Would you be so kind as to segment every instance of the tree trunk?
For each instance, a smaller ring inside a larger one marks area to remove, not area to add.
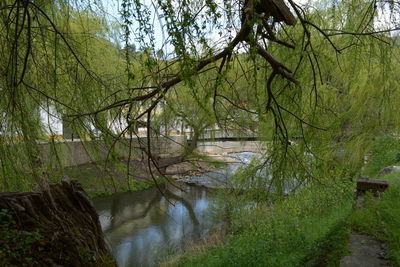
[[[185,150],[185,155],[192,153],[197,147],[198,140],[200,136],[200,132],[202,131],[198,131],[195,129],[190,142],[187,147],[186,152]]]
[[[58,184],[50,185],[47,190],[35,192],[0,193],[0,210],[2,211],[0,223],[0,231],[5,229],[9,232],[22,233],[34,233],[37,238],[26,244],[27,236],[22,237],[20,242],[15,242],[10,238],[0,232],[0,243],[6,244],[10,251],[0,251],[4,254],[0,256],[0,265],[5,266],[23,264],[25,259],[29,259],[33,267],[36,264],[50,266],[116,266],[111,258],[104,240],[98,216],[90,200],[78,182],[66,180]],[[8,218],[8,225],[4,219]],[[25,255],[20,255],[21,250]],[[19,254],[20,257],[12,257]]]

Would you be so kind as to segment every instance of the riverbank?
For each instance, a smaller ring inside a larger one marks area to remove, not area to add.
[[[342,186],[342,183],[332,182],[329,187],[316,185],[312,188],[308,188],[295,195],[275,201],[275,203],[259,203],[250,209],[244,205],[238,205],[238,203],[248,203],[240,196],[225,196],[224,202],[228,204],[224,207],[230,209],[229,216],[229,234],[222,246],[205,248],[199,252],[189,252],[182,254],[176,266],[228,266],[232,265],[241,266],[313,266],[318,263],[324,263],[325,259],[338,263],[343,250],[342,246],[332,246],[330,241],[342,239],[346,235],[343,223],[351,212],[353,199],[352,189],[351,185]]]
[[[277,200],[272,203],[258,202],[256,206],[249,208],[244,205],[246,200],[239,195],[232,196],[226,195],[220,201],[226,204],[225,209],[229,210],[230,222],[229,235],[223,238],[224,241],[217,246],[204,244],[201,249],[193,250],[189,248],[182,254],[173,258],[172,265],[170,261],[166,260],[165,265],[170,266],[273,266],[340,266],[342,259],[354,253],[354,236],[363,236],[365,240],[376,240],[370,244],[381,244],[380,250],[367,248],[368,253],[373,253],[372,257],[379,257],[379,261],[390,266],[400,266],[400,207],[398,203],[400,199],[400,172],[395,172],[382,176],[378,176],[385,167],[399,164],[400,143],[396,140],[385,137],[377,140],[370,153],[368,162],[364,168],[364,173],[373,178],[383,179],[389,181],[389,188],[377,197],[369,194],[365,195],[365,202],[362,209],[356,208],[355,197],[355,182],[342,174],[342,180],[335,177],[320,179],[312,186],[300,190],[297,194]]]
[[[116,260],[122,266],[133,264],[144,266],[152,266],[156,264],[167,255],[175,255],[196,244],[202,240],[210,241],[209,237],[224,237],[228,235],[218,230],[226,226],[218,215],[221,212],[214,210],[218,205],[215,198],[218,191],[205,186],[192,186],[182,181],[185,174],[198,175],[206,171],[208,175],[231,170],[234,164],[236,168],[248,162],[255,153],[240,153],[230,155],[207,157],[200,155],[186,159],[186,162],[180,163],[167,167],[166,171],[173,174],[177,182],[164,184],[144,190],[115,194],[108,196],[94,198],[93,201],[99,216],[103,231],[109,243]],[[225,162],[231,162],[227,167]]]
[[[354,186],[347,181],[347,185],[334,182],[304,190],[298,194],[277,202],[270,206],[259,203],[258,207],[250,210],[240,209],[238,203],[246,203],[238,196],[223,200],[236,209],[231,208],[229,230],[223,233],[217,231],[210,236],[210,240],[204,240],[187,247],[182,253],[166,259],[162,262],[162,266],[226,266],[230,265],[247,266],[356,266],[347,264],[351,255],[351,262],[366,262],[365,259],[371,258],[385,266],[400,266],[400,207],[398,203],[400,196],[400,171],[380,178],[389,181],[389,188],[377,197],[370,194],[366,194],[363,208],[355,208]]]
[[[87,193],[92,197],[105,196],[120,192],[137,191],[143,190],[162,183],[193,176],[199,176],[205,173],[214,171],[224,166],[229,163],[236,162],[238,160],[227,155],[215,155],[203,153],[194,153],[184,158],[182,161],[168,165],[168,162],[174,162],[174,158],[162,158],[159,163],[162,167],[163,176],[153,165],[150,173],[147,160],[131,160],[128,165],[128,161],[120,161],[111,163],[103,162],[94,162],[71,167],[64,168],[56,171],[54,182],[56,182],[65,176],[79,181]]]

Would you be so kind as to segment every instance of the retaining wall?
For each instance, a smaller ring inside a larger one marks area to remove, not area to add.
[[[46,165],[52,164],[52,167],[57,167],[58,163],[57,162],[61,163],[62,167],[67,167],[79,165],[97,161],[103,161],[107,159],[107,156],[111,157],[115,156],[124,159],[128,159],[129,155],[130,139],[122,139],[115,144],[114,153],[110,153],[109,149],[110,145],[106,145],[103,140],[79,141],[58,141],[54,144],[48,143],[39,144],[39,148],[42,160]],[[186,145],[187,141],[185,136],[172,136],[168,138],[160,137],[151,139],[152,155],[156,157],[167,157],[182,154]],[[143,148],[147,148],[147,138],[132,139],[131,148],[131,159],[138,159],[145,155],[143,152]]]
[[[57,141],[54,145],[50,143],[45,143],[39,144],[39,148],[42,160],[44,164],[55,168],[59,167],[58,162],[60,162],[62,167],[67,167],[85,164],[92,162],[104,161],[109,157],[117,157],[121,159],[128,159],[129,155],[129,147],[130,139],[122,139],[116,143],[114,153],[110,153],[109,149],[110,145],[106,145],[103,140],[79,141]],[[200,141],[196,150],[199,152],[213,154],[221,154],[236,153],[246,151],[260,153],[264,151],[265,143],[261,141]],[[187,142],[186,136],[172,136],[168,138],[162,137],[156,137],[151,139],[152,155],[155,157],[174,157],[183,153]],[[147,147],[147,138],[133,138],[131,146],[131,159],[140,159],[146,155],[142,150]]]

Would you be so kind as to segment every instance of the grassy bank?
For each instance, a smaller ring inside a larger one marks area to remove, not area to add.
[[[369,235],[384,242],[388,248],[388,258],[392,266],[400,266],[400,207],[399,203],[400,197],[400,171],[381,178],[389,181],[389,188],[377,199],[368,193],[365,197],[365,207],[360,209],[356,209],[352,214],[350,218],[350,224],[354,232],[356,232]]]
[[[348,241],[351,232],[366,234],[384,242],[388,247],[388,258],[392,266],[400,266],[400,207],[398,203],[400,199],[400,171],[381,178],[389,181],[390,185],[388,190],[377,198],[367,194],[364,208],[355,208],[354,195],[355,185],[347,180],[331,181],[319,185],[315,185],[287,198],[273,203],[259,202],[250,208],[244,204],[242,208],[237,204],[246,202],[238,197],[226,197],[222,200],[229,211],[226,215],[230,225],[231,234],[226,237],[223,245],[216,246],[203,244],[200,250],[189,250],[181,256],[179,260],[175,260],[173,265],[182,266],[338,266],[342,257],[349,254]],[[396,138],[384,136],[375,140],[371,147],[368,163],[365,167],[363,175],[369,177],[376,178],[381,169],[388,166],[399,164],[400,158],[400,141]]]
[[[202,254],[187,253],[182,256],[179,266],[308,266],[322,264],[335,266],[339,261],[341,256],[347,249],[345,245],[348,234],[348,227],[344,222],[351,212],[353,201],[352,186],[341,183],[330,183],[329,186],[325,185],[315,186],[290,197],[277,202],[272,207],[260,204],[253,208],[245,208],[236,210],[231,216],[231,229],[233,233],[228,237],[226,243],[220,247],[208,249],[206,253]],[[332,239],[336,242],[326,242]]]
[[[384,242],[388,248],[388,258],[392,266],[400,266],[400,207],[399,203],[400,199],[400,172],[394,172],[382,177],[378,176],[380,170],[388,166],[395,165],[400,165],[400,142],[398,138],[387,136],[383,136],[376,139],[371,148],[371,153],[363,175],[389,181],[389,188],[377,198],[369,194],[365,195],[365,207],[354,211],[350,217],[349,222],[354,232],[366,234]]]
[[[170,180],[159,175],[158,171],[153,169],[154,180],[152,177],[148,168],[147,162],[132,160],[129,166],[129,174],[127,170],[128,163],[125,161],[119,161],[110,163],[102,162],[96,162],[60,169],[50,171],[55,182],[60,181],[62,177],[67,177],[78,180],[82,185],[86,192],[92,197],[104,196],[119,192],[138,191],[147,189],[155,185],[155,183],[160,184]],[[187,169],[187,175],[193,172],[199,172],[198,167],[204,171],[220,168],[228,163],[211,158],[206,155],[198,153],[193,153],[188,155],[184,160],[187,164],[183,169]]]
[[[116,164],[106,164],[103,162],[96,162],[77,166],[69,167],[59,170],[54,170],[54,175],[51,177],[55,177],[53,182],[58,182],[63,177],[67,177],[70,179],[78,180],[86,192],[92,197],[104,196],[113,194],[119,192],[137,191],[149,188],[155,185],[155,181],[159,184],[164,183],[166,179],[157,175],[154,180],[153,180],[147,170],[145,164],[136,163],[131,165],[129,177],[126,170],[127,164],[123,162],[120,162]]]

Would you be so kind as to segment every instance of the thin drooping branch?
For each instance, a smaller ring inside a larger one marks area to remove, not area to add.
[[[258,44],[252,41],[251,45],[253,45],[257,50],[258,54],[260,54],[263,58],[269,62],[274,71],[275,72],[291,82],[295,84],[299,84],[299,81],[293,77],[290,73],[292,73],[292,71],[280,62],[277,60],[263,48]]]
[[[263,19],[262,24],[267,32],[269,34],[265,34],[260,30],[263,37],[267,38],[269,40],[292,49],[295,49],[295,45],[291,44],[279,39],[275,36],[275,34],[271,28],[268,24],[266,20],[264,20]]]
[[[70,52],[78,63],[85,71],[88,74],[98,82],[104,86],[105,86],[101,78],[98,76],[93,72],[82,62],[80,58],[72,47],[69,42],[66,38],[63,33],[58,30],[58,28],[54,22],[43,9],[34,3],[28,0],[27,0],[27,4],[31,5],[42,14],[42,15],[48,22],[57,35],[59,35],[69,50]]]
[[[400,31],[400,27],[397,27],[393,28],[384,30],[369,32],[352,32],[336,29],[322,29],[323,32],[326,32],[326,35],[329,36],[347,35],[358,36],[367,36],[381,34],[385,33],[389,33],[397,31]],[[328,33],[331,32],[333,33]]]

